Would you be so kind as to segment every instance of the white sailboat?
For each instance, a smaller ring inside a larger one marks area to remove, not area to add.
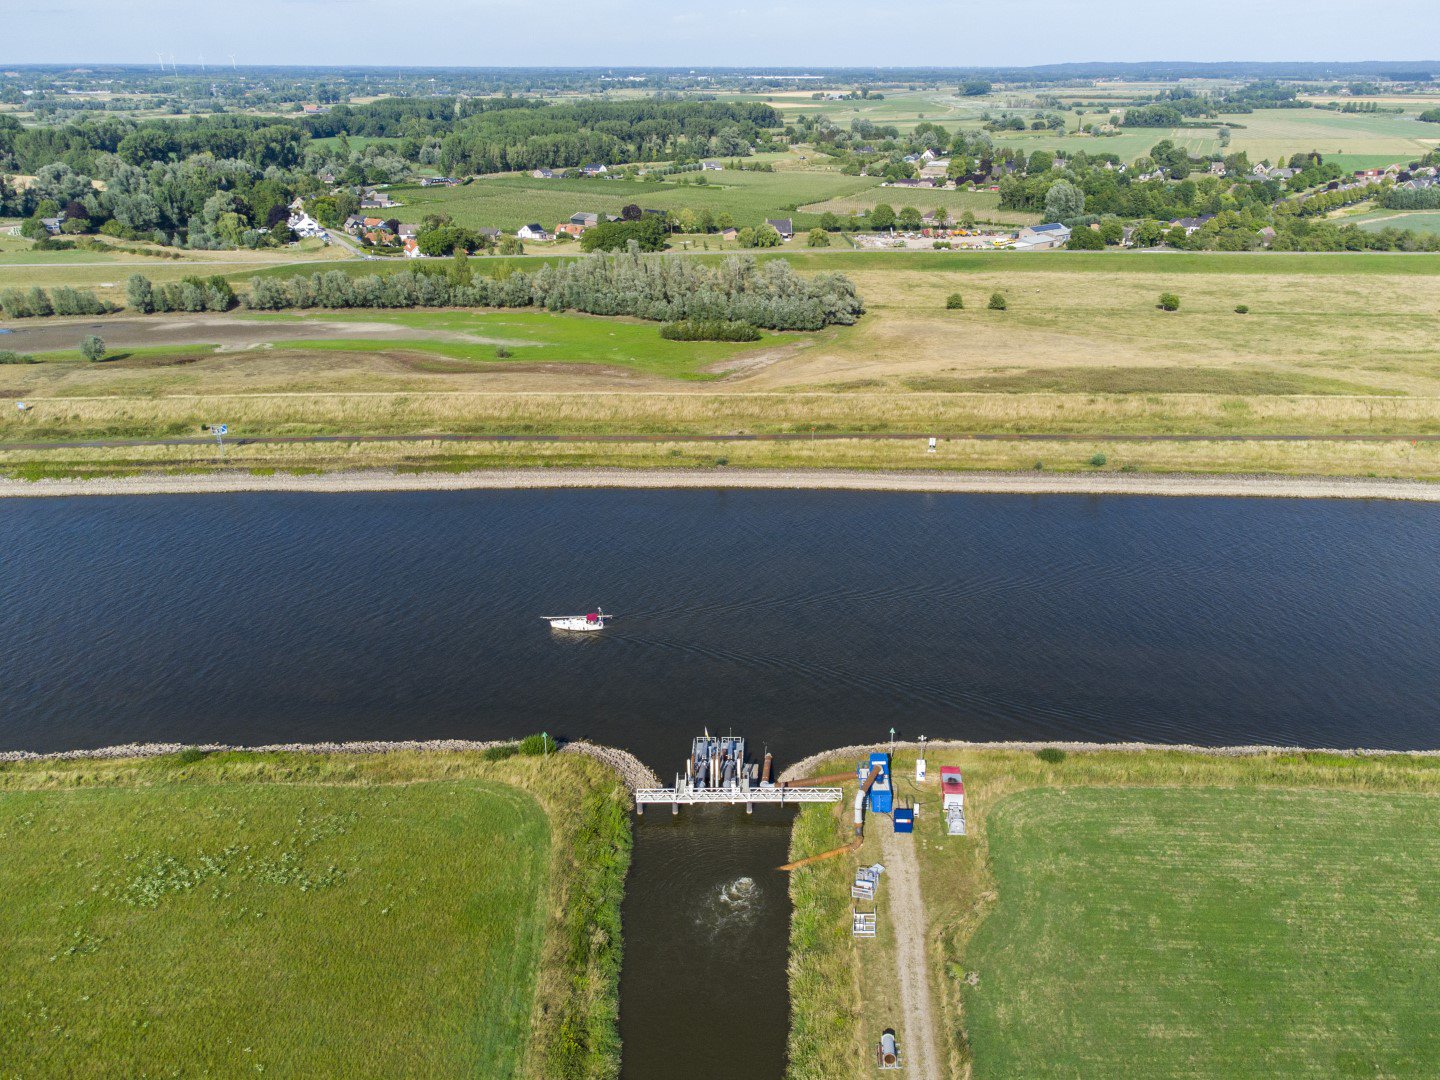
[[[603,630],[609,617],[598,608],[593,612],[583,615],[551,616],[542,616],[550,625],[552,629],[577,632],[591,632]]]

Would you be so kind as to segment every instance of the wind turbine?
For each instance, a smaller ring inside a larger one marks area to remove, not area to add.
[[[165,70],[164,57],[161,52],[157,52],[157,59],[159,63],[162,74]]]
[[[236,67],[235,54],[228,54],[231,60],[232,64],[232,71],[238,71],[238,68]]]
[[[199,56],[199,64],[202,69],[202,73],[206,72],[203,56],[202,52]]]

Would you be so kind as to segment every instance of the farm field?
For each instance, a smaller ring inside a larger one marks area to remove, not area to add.
[[[960,958],[980,978],[962,993],[976,1078],[1089,1075],[1210,1076],[1420,1075],[1440,1057],[1440,1035],[1423,988],[1440,975],[1439,801],[1432,795],[1305,791],[1076,790],[1024,792],[997,805],[985,827],[999,900]],[[1368,837],[1362,859],[1355,857],[1355,833]]]
[[[878,87],[884,95],[882,99],[816,100],[811,97],[812,91],[764,94],[718,94],[724,100],[765,102],[776,108],[786,122],[792,122],[801,115],[824,116],[839,126],[848,127],[853,119],[863,119],[879,125],[893,125],[904,133],[925,120],[952,128],[958,125],[978,126],[981,111],[1000,107],[1005,95],[966,98],[957,95],[953,86],[949,89],[906,90],[902,88]]]
[[[859,193],[879,186],[878,178],[849,177],[834,171],[803,171],[788,168],[771,173],[730,171],[705,174],[705,185],[618,180],[537,180],[527,175],[484,177],[468,185],[450,188],[394,187],[390,194],[404,205],[392,212],[402,221],[419,221],[429,213],[446,213],[459,225],[496,227],[509,231],[534,221],[550,228],[578,212],[605,212],[616,216],[628,204],[675,213],[685,208],[730,214],[737,226],[756,225],[770,217],[797,217],[797,228],[804,223],[793,211],[801,205]],[[692,178],[701,174],[681,174]]]
[[[931,748],[926,753],[929,781],[915,785],[912,750],[895,755],[900,795],[921,802],[914,841],[928,922],[930,980],[947,1074],[988,1078],[1141,1074],[1158,1077],[1425,1075],[1440,1046],[1422,987],[1440,974],[1440,935],[1435,934],[1440,772],[1431,758],[1355,759],[1317,753],[1220,759],[1172,751],[1076,751],[1043,760],[1030,751]],[[792,1076],[859,1077],[873,1070],[873,1032],[896,1022],[893,994],[873,992],[847,1002],[849,987],[894,985],[893,933],[857,947],[842,929],[849,924],[848,876],[875,858],[885,819],[874,819],[860,852],[797,872],[792,879]],[[795,858],[836,845],[849,831],[845,816],[823,807],[802,810],[790,851]],[[953,764],[965,771],[967,838],[946,837],[938,808],[938,766]],[[1355,835],[1367,836],[1363,858],[1356,858]]]
[[[1387,228],[1394,228],[1433,233],[1440,233],[1440,211],[1407,211],[1377,210],[1372,212],[1344,219],[1346,224],[1355,224],[1365,229],[1378,231]]]
[[[628,823],[617,781],[596,763],[570,754],[491,763],[479,753],[359,757],[199,752],[144,761],[44,762],[0,766],[0,829],[7,856],[0,864],[0,960],[8,976],[0,988],[0,1060],[21,1075],[166,1075],[197,1070],[216,1074],[613,1076],[618,1056],[614,1028],[618,944],[591,946],[592,919],[618,929],[618,901],[628,850]],[[559,813],[559,793],[589,785],[590,800]],[[577,953],[567,921],[584,919]],[[562,1022],[570,1026],[572,1046],[555,1033]]]
[[[1210,128],[1122,129],[1118,134],[1100,137],[1046,133],[995,133],[996,145],[1010,145],[1030,151],[1041,149],[1114,153],[1127,162],[1146,153],[1158,142],[1166,138],[1198,157],[1221,152],[1217,131],[1218,125],[1228,123],[1235,125],[1227,152],[1246,151],[1252,161],[1286,159],[1294,153],[1314,150],[1353,169],[1419,157],[1440,145],[1440,133],[1408,116],[1381,114],[1345,114],[1324,110],[1284,109],[1261,110],[1248,114],[1219,116]]]
[[[999,195],[993,192],[946,189],[912,189],[877,186],[856,194],[838,197],[801,206],[802,213],[813,215],[829,212],[845,215],[867,212],[879,203],[887,203],[895,210],[912,205],[924,213],[945,206],[951,221],[957,221],[964,212],[971,211],[979,221],[1016,225],[1036,224],[1042,220],[1041,214],[1024,211],[999,209]]]

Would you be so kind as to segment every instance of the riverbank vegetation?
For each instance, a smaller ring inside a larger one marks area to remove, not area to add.
[[[400,271],[392,274],[355,277],[336,271],[308,276],[254,277],[242,299],[247,307],[258,310],[305,308],[526,307],[604,315],[625,315],[663,322],[686,320],[725,320],[773,329],[816,330],[832,324],[852,325],[864,310],[852,282],[837,272],[800,276],[786,261],[759,262],[748,256],[727,258],[718,265],[671,257],[646,255],[634,247],[626,254],[542,265],[534,271],[513,270],[497,276],[471,272],[468,264],[450,273]]]
[[[620,951],[619,906],[630,847],[628,800],[614,773],[581,754],[401,753],[366,755],[189,751],[162,758],[0,763],[0,887],[8,901],[1,909],[0,1059],[18,1073],[75,1076],[203,1070],[228,1075],[457,1074],[600,1079],[618,1074],[617,997]]]
[[[913,748],[894,757],[899,794],[920,804],[914,841],[927,913],[931,984],[952,1074],[984,1078],[1089,1075],[1228,1076],[1257,1070],[1276,1077],[1341,1072],[1387,1075],[1419,1074],[1440,1050],[1435,1029],[1424,1020],[1421,988],[1440,974],[1440,943],[1428,929],[1440,914],[1435,835],[1440,821],[1440,760],[1426,756],[1355,756],[1300,752],[1231,757],[1172,751],[930,749],[927,784],[915,784]],[[855,866],[875,862],[884,818],[872,818],[860,852],[795,872],[792,882],[792,1077],[865,1076],[875,1032],[895,1023],[893,997],[855,995],[856,986],[894,983],[882,878],[880,939],[857,944],[849,935],[848,879]],[[791,857],[802,857],[844,842],[850,831],[846,807],[810,806],[797,819]],[[939,808],[938,767],[954,764],[965,771],[968,837],[947,837]],[[851,761],[817,762],[816,774]],[[1356,835],[1366,836],[1363,857],[1357,857]]]

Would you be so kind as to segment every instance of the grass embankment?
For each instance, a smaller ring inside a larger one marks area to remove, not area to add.
[[[17,1075],[166,1075],[197,1070],[217,1074],[605,1077],[618,1073],[619,907],[630,844],[626,799],[616,777],[593,760],[570,754],[489,760],[485,753],[334,755],[230,752],[154,759],[0,764],[0,969],[0,1062]]]
[[[265,476],[284,471],[299,474],[378,469],[410,473],[457,473],[491,469],[602,468],[711,471],[757,469],[946,472],[1009,471],[1100,475],[1106,473],[1362,477],[1378,479],[1440,480],[1440,442],[1390,442],[1124,443],[1084,439],[1065,442],[946,440],[930,455],[923,439],[887,441],[698,442],[678,440],[652,443],[512,442],[444,442],[419,439],[392,443],[351,443],[226,445],[222,453],[212,445],[21,450],[0,450],[0,475],[25,480],[159,474],[195,474],[238,469]]]
[[[1429,757],[1351,757],[1312,753],[1227,757],[1163,751],[1079,751],[1048,762],[1027,751],[929,749],[927,784],[914,784],[913,751],[896,754],[900,794],[921,804],[915,840],[929,925],[930,972],[953,1074],[980,1078],[1091,1075],[1210,1076],[1423,1075],[1440,1053],[1440,1037],[1422,988],[1440,977],[1440,841],[1440,760]],[[848,935],[848,879],[855,866],[875,861],[886,819],[872,819],[861,852],[796,872],[792,885],[792,1076],[868,1076],[877,1032],[896,1023],[894,996],[879,989],[857,997],[855,986],[894,987],[893,947],[886,937],[883,880],[880,939],[857,943]],[[806,807],[798,821],[791,853],[798,857],[842,843],[849,832],[847,807]],[[938,768],[953,763],[965,769],[969,837],[947,838],[939,811]]]

